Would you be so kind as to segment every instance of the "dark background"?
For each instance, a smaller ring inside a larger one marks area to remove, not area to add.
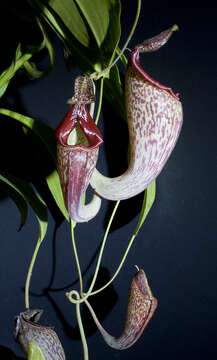
[[[90,359],[147,359],[202,359],[211,360],[217,358],[216,313],[217,296],[216,283],[217,272],[216,259],[217,253],[216,216],[217,182],[217,94],[216,87],[217,73],[216,8],[210,5],[193,7],[175,6],[165,2],[161,5],[151,5],[144,1],[139,24],[129,47],[177,23],[181,30],[174,34],[168,44],[157,53],[143,55],[141,61],[145,70],[160,82],[172,87],[175,92],[179,92],[184,111],[184,124],[178,143],[167,164],[157,180],[157,194],[155,203],[127,258],[125,265],[113,285],[103,294],[96,297],[94,306],[106,329],[114,335],[119,335],[123,329],[129,284],[135,271],[134,264],[144,269],[147,274],[153,292],[159,303],[156,313],[140,339],[132,348],[120,352],[110,349],[103,341],[90,318],[88,312],[82,308],[90,355]],[[50,207],[48,233],[41,247],[33,274],[31,286],[31,308],[44,308],[43,323],[53,325],[63,344],[67,359],[82,359],[82,350],[76,323],[74,307],[65,298],[65,292],[78,286],[68,224],[58,215],[55,206]],[[1,238],[0,267],[1,328],[0,333],[0,358],[9,360],[12,350],[18,358],[24,356],[13,338],[13,317],[24,309],[24,287],[27,270],[37,238],[37,223],[31,209],[26,226],[18,233],[19,213],[13,202],[2,191],[0,204],[1,212],[0,228]],[[66,101],[72,94],[73,75],[67,72],[64,64],[60,42],[56,39],[57,66],[51,77],[28,83],[21,75],[8,90],[7,105],[15,110],[41,120],[55,128],[67,110]],[[1,167],[23,176],[36,184],[41,193],[46,194],[46,186],[41,182],[40,167],[46,170],[46,159],[43,154],[43,149],[35,149],[34,135],[27,141],[22,134],[21,127],[11,120],[1,117]],[[135,199],[123,202],[106,247],[99,282],[103,285],[117,268],[138,219],[138,214],[143,198],[138,195]],[[106,126],[100,125],[105,137],[104,151],[100,153],[99,165],[106,174],[118,175],[125,166],[126,152],[125,127],[113,113],[108,104],[103,111]],[[76,236],[85,285],[89,284],[94,269],[96,252],[102,239],[111,206],[107,201],[103,201],[102,210],[96,218],[87,224],[77,225]],[[122,25],[122,40],[126,39],[135,13],[136,1],[123,2]],[[10,21],[1,36],[3,41],[10,26]],[[11,52],[10,43],[4,42]],[[9,122],[14,125],[11,133]]]

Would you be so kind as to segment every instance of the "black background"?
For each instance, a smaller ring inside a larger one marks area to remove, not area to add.
[[[216,286],[217,268],[216,263],[217,249],[216,220],[217,186],[217,97],[216,85],[217,75],[216,7],[209,6],[185,7],[164,2],[160,5],[149,5],[144,0],[139,24],[129,47],[177,23],[180,29],[159,52],[142,56],[141,62],[145,70],[157,80],[173,88],[174,92],[179,92],[184,111],[184,125],[177,145],[164,169],[157,180],[157,194],[155,203],[135,242],[119,276],[108,290],[95,298],[94,307],[105,328],[114,335],[119,335],[124,325],[125,312],[130,281],[135,272],[134,263],[144,269],[148,277],[153,292],[159,303],[156,313],[140,339],[132,348],[120,352],[110,349],[103,341],[90,318],[86,308],[82,309],[91,359],[147,359],[202,359],[211,360],[217,358],[216,314],[217,295]],[[48,233],[41,247],[33,274],[31,286],[31,308],[44,308],[43,323],[54,326],[63,344],[67,359],[82,359],[82,349],[76,324],[74,307],[66,299],[65,292],[78,286],[68,224],[58,214],[52,203],[49,215]],[[0,268],[1,321],[0,340],[0,353],[3,360],[9,359],[12,350],[18,358],[23,358],[23,354],[13,339],[13,317],[24,309],[24,287],[27,270],[37,238],[37,223],[33,213],[30,209],[27,223],[21,232],[17,232],[19,225],[19,213],[13,202],[1,192],[0,206],[1,210],[0,231],[1,235]],[[10,86],[6,104],[15,110],[41,120],[55,128],[68,109],[66,101],[72,94],[73,75],[66,71],[59,40],[55,39],[57,66],[51,77],[28,83],[22,75]],[[47,190],[41,179],[41,174],[47,171],[47,162],[42,149],[36,149],[34,136],[30,136],[28,141],[22,133],[21,126],[7,118],[1,117],[1,167],[35,183],[44,196]],[[123,201],[106,247],[98,286],[105,283],[116,269],[135,227],[143,197],[138,196],[132,200]],[[107,126],[99,125],[105,137],[104,150],[100,152],[99,166],[105,174],[118,175],[125,167],[126,152],[125,127],[113,113],[111,108],[106,104],[103,115]],[[85,285],[89,284],[94,271],[96,253],[101,242],[112,204],[103,201],[102,210],[96,218],[87,224],[77,225],[76,236]],[[136,9],[136,1],[123,1],[122,26],[122,41],[126,40]],[[4,41],[8,30],[12,28],[16,39],[16,30],[9,21],[1,36],[6,45],[1,50],[11,52],[10,43]]]

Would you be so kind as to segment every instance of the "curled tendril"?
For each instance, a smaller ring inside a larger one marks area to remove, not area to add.
[[[66,293],[66,296],[70,302],[76,305],[77,304],[79,304],[83,302],[83,300],[80,296],[79,292],[73,289],[74,290],[70,290],[72,291]],[[75,296],[75,298],[72,297]]]

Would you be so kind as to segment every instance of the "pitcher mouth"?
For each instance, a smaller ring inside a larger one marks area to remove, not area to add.
[[[55,136],[59,144],[68,149],[69,150],[76,150],[80,149],[84,151],[90,151],[97,148],[101,145],[103,141],[102,136],[99,130],[85,106],[84,104],[75,104],[67,113],[58,127],[55,132]]]
[[[178,93],[174,93],[173,90],[169,87],[160,83],[156,80],[154,80],[151,76],[147,74],[141,66],[140,63],[140,59],[139,55],[140,53],[140,49],[141,48],[137,47],[131,53],[130,57],[129,62],[142,76],[142,77],[153,85],[160,89],[165,90],[178,100],[179,100],[179,95]]]

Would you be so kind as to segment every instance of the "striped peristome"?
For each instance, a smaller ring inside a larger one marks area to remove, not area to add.
[[[130,142],[130,161],[129,166],[125,173],[115,178],[109,178],[104,176],[95,169],[91,179],[91,185],[101,197],[112,200],[120,200],[129,198],[134,196],[146,189],[155,179],[161,171],[169,157],[178,139],[182,124],[182,106],[177,94],[173,93],[172,89],[159,83],[144,72],[139,62],[139,56],[140,52],[147,52],[157,50],[166,43],[173,31],[177,29],[177,25],[169,29],[137,46],[131,53],[126,74],[125,83],[125,95],[126,111]]]

